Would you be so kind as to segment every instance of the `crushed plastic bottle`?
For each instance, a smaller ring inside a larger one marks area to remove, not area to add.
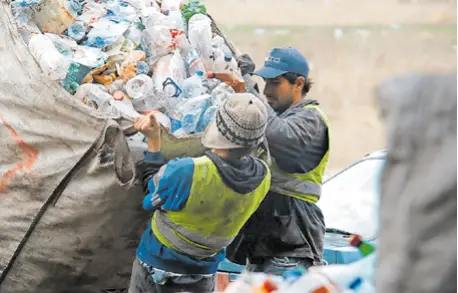
[[[74,23],[68,27],[67,31],[67,35],[76,41],[79,41],[83,39],[86,35],[86,29],[83,22],[76,22]]]
[[[156,91],[163,94],[168,97],[176,97],[180,96],[182,91],[181,86],[186,78],[186,74],[185,63],[178,49],[173,53],[160,58],[155,65],[153,71],[153,79]]]
[[[112,106],[116,107],[121,115],[132,119],[140,115],[134,108],[132,103],[130,99],[126,97],[125,93],[121,91],[116,91],[113,95],[114,102]]]
[[[195,97],[188,100],[181,106],[177,110],[178,116],[181,117],[181,126],[186,133],[191,134],[198,132],[197,127],[202,115],[210,105],[210,95],[203,95],[201,96]]]
[[[92,47],[103,48],[113,44],[120,38],[121,38],[129,26],[129,22],[121,22],[117,23],[105,18],[100,18],[97,22],[93,24],[93,27],[87,35],[87,39],[83,44]]]
[[[31,13],[32,12],[30,8],[36,6],[40,5],[43,1],[44,0],[17,0],[12,2],[11,6],[12,8],[12,12],[15,19],[16,24],[20,27],[27,27],[27,25],[30,19]]]
[[[93,84],[83,84],[78,87],[74,96],[92,109],[96,110],[102,114],[110,116],[119,116],[120,114],[118,109],[114,105],[114,101],[113,96],[106,92],[104,86]]]
[[[207,92],[207,88],[204,86],[203,81],[204,76],[203,72],[197,70],[196,74],[188,78],[183,81],[182,92],[182,97],[186,99],[188,99],[199,96]]]
[[[204,14],[204,16],[207,12],[205,5],[204,5],[198,0],[189,0],[188,3],[183,4],[182,7],[182,13],[187,23],[189,23],[190,20],[194,15],[199,14]]]
[[[211,105],[213,106],[208,107],[200,118],[196,128],[197,133],[204,132],[207,127],[208,127],[215,117],[216,116],[216,112],[218,107],[215,105]]]
[[[203,64],[207,71],[211,71],[213,61],[212,63],[211,57],[212,53],[212,36],[211,21],[209,17],[203,14],[196,14],[189,19],[188,30],[188,37],[191,44],[196,50],[198,54],[202,59]]]
[[[109,1],[105,3],[106,14],[105,18],[114,22],[117,23],[125,22],[130,23],[132,22],[137,18],[137,14],[134,8],[124,1]]]
[[[47,36],[40,34],[35,34],[30,40],[29,44],[29,49],[31,54],[37,62],[45,75],[52,80],[56,80],[63,79],[66,77],[70,64],[69,60],[58,51],[51,40]]]
[[[143,26],[140,20],[136,20],[136,21],[132,23],[128,29],[124,34],[125,38],[126,38],[132,41],[135,45],[136,46],[140,45],[142,38],[142,34]]]
[[[218,105],[235,93],[234,89],[225,83],[221,81],[211,92],[211,93],[213,104]]]

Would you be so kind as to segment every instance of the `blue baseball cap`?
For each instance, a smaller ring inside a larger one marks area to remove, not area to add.
[[[271,78],[275,78],[283,74],[288,73],[294,73],[303,76],[308,77],[309,71],[309,66],[307,61],[305,57],[297,50],[291,47],[281,47],[279,48],[275,48],[270,51],[269,56],[265,59],[264,66],[253,73],[254,74],[262,77],[267,79]]]

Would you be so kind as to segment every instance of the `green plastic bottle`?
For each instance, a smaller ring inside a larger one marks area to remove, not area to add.
[[[367,256],[374,252],[375,250],[375,246],[372,244],[368,242],[362,240],[361,236],[357,235],[353,235],[350,241],[350,245],[357,248],[363,256]]]
[[[181,10],[182,14],[186,21],[186,23],[188,23],[191,17],[196,14],[206,14],[207,12],[206,7],[198,0],[189,0],[188,3],[184,4],[183,5]]]

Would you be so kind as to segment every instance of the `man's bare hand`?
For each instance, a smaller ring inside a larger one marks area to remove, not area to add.
[[[158,140],[160,137],[160,131],[161,127],[154,114],[154,112],[152,112],[146,115],[137,116],[134,121],[134,125],[135,129],[139,131],[146,136],[147,139],[152,140]]]

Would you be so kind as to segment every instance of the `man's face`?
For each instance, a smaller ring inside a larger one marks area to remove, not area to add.
[[[289,81],[282,76],[270,79],[265,79],[266,85],[265,83],[264,94],[270,106],[278,113],[282,113],[288,109],[294,102],[294,89],[295,85],[290,83]]]

